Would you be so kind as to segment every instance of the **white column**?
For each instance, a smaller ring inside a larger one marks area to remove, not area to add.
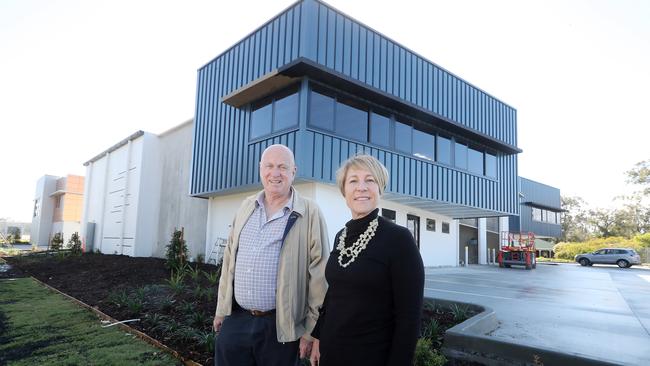
[[[478,221],[478,264],[487,264],[487,239],[486,222],[486,218],[480,218],[476,221]]]

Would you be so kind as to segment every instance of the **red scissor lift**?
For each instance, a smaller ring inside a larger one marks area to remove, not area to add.
[[[501,234],[501,247],[497,259],[500,267],[510,268],[513,265],[520,265],[525,266],[525,270],[536,269],[535,246],[535,237],[534,233],[530,232],[515,233],[504,231]]]

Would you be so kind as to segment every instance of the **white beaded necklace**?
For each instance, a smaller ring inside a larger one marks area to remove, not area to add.
[[[374,237],[378,224],[378,218],[371,221],[368,227],[350,247],[345,248],[345,242],[347,231],[347,227],[344,228],[339,238],[337,248],[339,251],[338,261],[339,265],[345,268],[355,261],[356,257],[365,249],[369,241]],[[349,257],[348,261],[344,264],[344,257]]]

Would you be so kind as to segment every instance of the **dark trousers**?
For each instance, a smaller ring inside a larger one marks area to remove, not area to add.
[[[295,366],[299,365],[298,353],[299,341],[281,343],[277,341],[276,320],[275,314],[259,317],[253,316],[245,310],[233,309],[232,315],[225,318],[220,331],[215,340],[215,366]]]

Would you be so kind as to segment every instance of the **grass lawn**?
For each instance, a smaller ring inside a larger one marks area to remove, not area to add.
[[[102,328],[98,317],[91,312],[78,306],[56,293],[50,291],[36,283],[30,278],[0,279],[0,365],[47,365],[51,364],[64,365],[176,365],[180,363],[171,356],[128,333],[116,327]]]

